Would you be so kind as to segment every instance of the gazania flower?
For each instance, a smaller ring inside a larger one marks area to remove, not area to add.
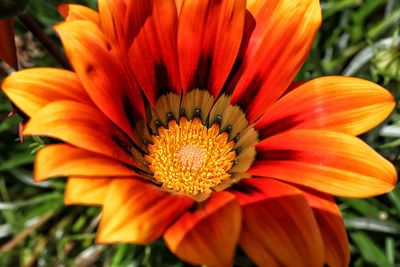
[[[37,155],[34,174],[36,181],[59,176],[68,176],[64,202],[71,204],[102,206],[102,218],[98,231],[97,243],[124,242],[146,244],[162,237],[172,252],[187,263],[214,266],[230,266],[238,245],[259,266],[346,266],[349,261],[348,241],[340,213],[331,195],[346,197],[367,197],[390,191],[396,183],[396,171],[392,165],[355,136],[365,132],[379,124],[393,109],[395,103],[391,94],[376,84],[360,79],[345,77],[325,77],[299,84],[291,83],[306,57],[321,21],[321,12],[318,0],[182,0],[160,0],[126,1],[99,0],[99,13],[77,4],[59,7],[67,21],[55,26],[75,72],[46,68],[23,70],[7,78],[2,87],[10,99],[30,117],[24,134],[50,137],[62,142],[45,146]]]
[[[14,38],[14,20],[12,19],[0,19],[0,60],[4,60],[7,64],[16,69],[18,68],[18,64],[16,52],[16,48]]]

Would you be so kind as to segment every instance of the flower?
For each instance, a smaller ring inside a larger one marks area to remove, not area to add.
[[[22,70],[8,77],[1,86],[5,93],[29,118],[24,134],[50,137],[62,142],[45,146],[36,156],[34,174],[36,181],[61,176],[68,176],[65,194],[65,204],[102,205],[102,219],[99,225],[97,243],[124,242],[146,244],[163,237],[170,250],[185,262],[213,266],[231,266],[236,247],[240,246],[257,265],[310,266],[347,266],[349,261],[349,248],[345,229],[340,212],[331,195],[347,197],[367,197],[390,191],[396,185],[397,175],[393,166],[356,137],[379,124],[389,115],[395,105],[392,95],[380,86],[361,79],[346,77],[324,77],[298,84],[292,82],[308,53],[321,21],[321,12],[318,0],[190,0],[160,0],[124,1],[98,0],[99,12],[77,5],[64,5],[59,8],[67,21],[55,26],[74,71],[46,68]]]
[[[14,20],[12,19],[0,19],[0,60],[4,60],[7,64],[16,69],[18,68],[18,64],[16,52],[16,48],[14,38]]]

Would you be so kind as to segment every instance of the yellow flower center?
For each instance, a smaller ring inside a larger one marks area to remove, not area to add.
[[[172,119],[168,124],[168,128],[158,127],[158,135],[152,135],[152,144],[148,146],[149,155],[144,158],[149,162],[149,168],[153,173],[154,178],[166,189],[187,194],[194,196],[211,193],[214,187],[219,185],[232,176],[229,172],[233,165],[232,161],[236,158],[236,153],[233,149],[234,145],[234,141],[228,141],[228,134],[224,132],[220,134],[218,124],[214,124],[209,129],[202,124],[200,119],[194,119],[190,121],[181,117],[179,124]]]

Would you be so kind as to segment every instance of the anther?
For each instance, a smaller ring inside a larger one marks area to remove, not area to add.
[[[235,150],[237,155],[241,153],[243,151],[242,147],[239,147]]]
[[[240,136],[238,135],[233,138],[235,139],[233,139],[236,144],[240,139]]]
[[[238,165],[238,163],[239,163],[237,159],[234,159],[236,160],[232,160],[234,161],[232,162],[234,166]]]

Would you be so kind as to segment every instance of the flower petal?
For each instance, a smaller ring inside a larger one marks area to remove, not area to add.
[[[292,186],[270,179],[255,178],[245,180],[237,187],[243,189],[235,193],[241,204],[243,215],[243,230],[241,240],[248,241],[240,243],[242,247],[249,256],[258,255],[252,258],[256,264],[260,265],[267,262],[261,261],[263,257],[268,259],[268,251],[281,266],[314,266],[318,267],[323,266],[324,254],[322,240],[316,220],[301,191]]]
[[[242,55],[238,57],[237,63],[240,67],[235,73],[228,90],[233,91],[232,104],[239,104],[247,110],[248,119],[251,123],[258,118],[282,95],[295,76],[305,60],[321,22],[321,12],[319,0],[275,0],[267,1],[249,0],[246,5],[253,17],[253,21],[249,20],[252,25],[247,25],[247,32],[252,34],[243,38],[248,43]]]
[[[307,189],[303,192],[309,205],[312,207],[314,214],[317,220],[324,243],[325,261],[330,267],[344,267],[349,266],[350,256],[350,251],[349,244],[345,227],[340,211],[334,200],[331,196],[318,192]]]
[[[90,96],[95,103],[111,120],[132,137],[132,128],[137,120],[144,117],[144,106],[141,93],[136,82],[127,68],[126,56],[121,55],[118,48],[113,46],[106,38],[94,23],[87,21],[76,20],[58,24],[55,28],[60,36],[66,52],[69,59],[83,85]]]
[[[255,162],[248,172],[253,175],[276,178],[314,188],[320,191],[335,195],[347,197],[367,197],[388,192],[396,185],[397,177],[396,171],[392,164],[387,161],[362,141],[355,137],[342,133],[318,130],[293,130],[267,138],[258,144],[257,148],[259,160]]]
[[[5,93],[12,102],[28,116],[33,116],[36,112],[49,103],[60,100],[71,100],[88,104],[91,104],[92,102],[86,92],[83,88],[76,74],[66,70],[51,68],[35,68],[31,69],[27,69],[16,72],[6,78],[3,82],[2,87]]]
[[[240,47],[244,28],[246,0],[187,0],[183,2],[179,20],[178,37],[178,53],[183,86],[185,93],[189,90],[197,88],[204,89],[209,89],[214,96],[218,96],[227,79],[235,60]]]
[[[103,213],[101,222],[99,228],[99,234],[96,240],[101,243],[114,243],[118,242],[141,243],[139,244],[149,243],[160,237],[168,226],[174,222],[179,216],[193,204],[193,200],[185,196],[179,196],[170,194],[159,189],[154,185],[147,182],[143,182],[136,178],[125,179],[115,178],[112,181],[103,206]]]
[[[192,212],[190,211],[186,213],[175,222],[166,232],[164,236],[167,245],[173,253],[183,260],[195,265],[220,266],[231,266],[241,227],[241,214],[239,205],[234,196],[230,192],[223,191],[212,195],[208,201],[204,206]]]
[[[12,19],[0,19],[0,59],[4,60],[5,62],[15,69],[18,69],[18,64],[16,52],[16,48],[14,38],[15,33],[14,32],[14,20]]]
[[[64,17],[66,21],[75,20],[88,20],[96,24],[100,23],[99,22],[99,16],[97,12],[90,8],[85,6],[74,4],[62,4],[57,7],[57,8],[61,15]]]
[[[386,90],[378,85],[371,82],[355,78],[345,77],[323,77],[308,82],[298,87],[288,94],[283,97],[268,110],[257,122],[255,126],[259,131],[261,139],[289,129],[323,129],[342,132],[354,135],[359,135],[369,130],[377,125],[381,122],[388,116],[395,106],[395,102],[393,96]]]
[[[157,98],[162,94],[162,90],[169,89],[179,94],[181,90],[181,86],[179,70],[177,59],[177,30],[178,20],[176,4],[174,0],[152,0],[147,4],[152,6],[152,15],[146,21],[129,49],[129,57],[131,66],[140,85],[144,93],[153,105]]]
[[[67,144],[56,144],[46,146],[39,151],[36,156],[34,174],[35,181],[41,181],[52,177],[69,176],[131,176],[135,175],[135,172],[114,159],[109,158],[105,156],[85,150],[80,149]]]
[[[105,116],[96,109],[85,104],[69,101],[57,101],[49,104],[36,113],[27,124],[24,131],[24,135],[33,135],[46,136],[58,139],[86,150],[115,158],[129,164],[134,165],[136,164],[133,159],[130,151],[132,144]]]
[[[263,245],[255,235],[251,233],[248,229],[243,227],[240,237],[240,242],[239,240],[240,245],[246,253],[249,258],[258,266],[278,267],[282,266],[271,254]]]
[[[127,49],[137,35],[147,18],[151,15],[152,7],[152,3],[147,0],[137,0],[133,1],[121,0],[117,1],[113,0],[98,0],[100,19],[100,27],[109,40],[123,49]]]
[[[102,178],[98,177],[94,178],[89,178],[73,177],[69,177],[67,181],[64,196],[64,201],[66,205],[103,205],[109,186],[111,182],[111,178]]]

